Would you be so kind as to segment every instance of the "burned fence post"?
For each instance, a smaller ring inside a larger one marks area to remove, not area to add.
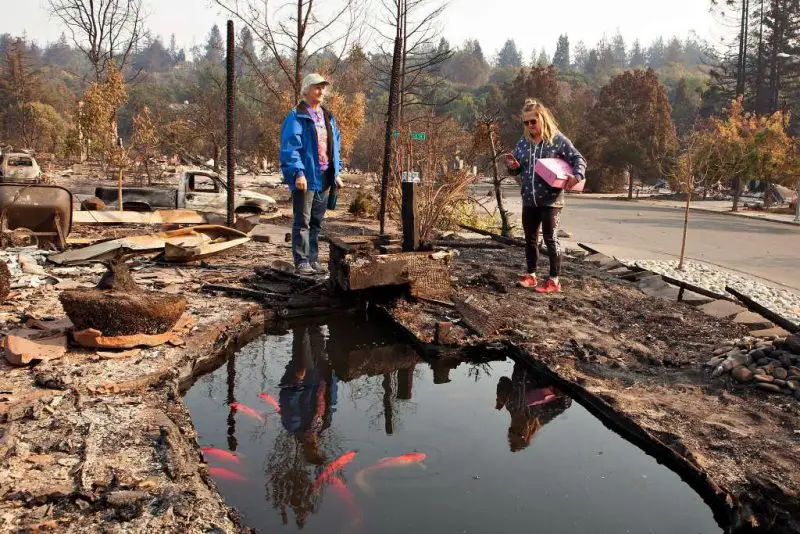
[[[235,115],[235,46],[234,25],[232,20],[227,20],[227,43],[226,66],[227,73],[226,110],[226,126],[227,144],[226,148],[227,164],[227,227],[233,227],[235,223],[235,193],[234,188],[235,172],[235,133],[234,129]]]
[[[403,252],[413,252],[419,249],[420,239],[419,227],[417,220],[416,192],[418,185],[413,179],[408,179],[413,175],[409,172],[402,183],[402,225],[403,235],[402,248]]]

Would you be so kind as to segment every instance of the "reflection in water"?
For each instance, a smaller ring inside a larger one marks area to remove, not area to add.
[[[496,409],[501,410],[505,407],[511,416],[511,420],[508,430],[508,441],[511,452],[517,452],[528,447],[532,438],[543,426],[557,417],[571,406],[571,399],[554,388],[542,377],[529,372],[526,367],[516,363],[513,368],[512,377],[501,377],[498,382],[497,387]]]
[[[292,329],[292,354],[279,384],[281,389],[279,397],[281,423],[286,432],[278,436],[273,449],[268,456],[267,472],[273,505],[279,510],[284,524],[288,524],[288,509],[293,510],[297,527],[303,527],[309,515],[318,509],[320,497],[314,490],[313,480],[326,460],[324,431],[330,427],[335,409],[337,381],[328,359],[322,327],[318,325],[301,325]]]
[[[236,401],[235,396],[236,357],[234,353],[229,358],[226,365],[227,377],[227,402],[229,406],[229,411],[227,419],[227,438],[229,450],[233,452],[237,451],[237,441],[235,436],[236,426],[235,415],[236,411],[233,405]]]

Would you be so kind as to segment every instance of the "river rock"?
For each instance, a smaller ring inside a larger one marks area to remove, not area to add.
[[[766,370],[763,368],[758,368],[754,371],[754,375],[767,375]]]
[[[792,364],[792,360],[789,354],[788,353],[784,353],[782,354],[781,354],[778,360],[781,364],[782,366],[787,368],[791,366]]]
[[[788,371],[782,367],[778,367],[780,368],[776,368],[772,373],[772,376],[777,379],[784,380],[788,377]]]
[[[800,377],[800,368],[793,366],[789,368],[789,375],[792,376]]]
[[[757,365],[760,367],[765,367],[769,365],[769,364],[773,362],[773,358],[763,357],[756,360]]]
[[[714,356],[720,356],[725,354],[731,351],[734,347],[731,345],[723,345],[714,350],[713,353]]]
[[[785,380],[775,379],[773,383],[782,389],[787,388],[787,383]]]
[[[775,384],[769,383],[757,383],[755,387],[761,390],[774,393],[781,393],[781,388]]]
[[[714,368],[719,365],[724,361],[724,357],[720,356],[716,356],[712,358],[706,363],[707,368],[708,367]]]
[[[733,369],[732,375],[738,382],[743,383],[747,383],[751,382],[754,378],[754,373],[746,367],[741,366]]]
[[[797,381],[792,380],[788,380],[787,383],[787,388],[793,391],[800,389],[800,383]]]
[[[757,349],[750,352],[750,356],[751,356],[753,360],[757,362],[764,358],[768,357],[767,356],[766,352],[762,349]]]
[[[754,377],[755,381],[761,383],[770,383],[774,382],[775,378],[770,375],[766,374],[755,374]]]
[[[783,344],[786,349],[794,354],[800,355],[800,334],[792,334],[786,338]]]

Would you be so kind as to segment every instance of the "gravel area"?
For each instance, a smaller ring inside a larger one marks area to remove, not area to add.
[[[678,261],[639,260],[633,259],[620,259],[619,261],[628,266],[637,266],[655,273],[672,277],[721,294],[726,294],[725,287],[729,286],[752,298],[757,302],[793,322],[800,323],[800,295],[788,290],[774,288],[749,278],[726,271],[707,264],[696,262],[685,262],[683,271],[677,270]]]

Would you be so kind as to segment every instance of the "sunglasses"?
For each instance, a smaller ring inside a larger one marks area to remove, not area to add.
[[[523,124],[527,126],[534,125],[535,125],[538,123],[538,119],[534,119],[532,120],[527,120],[523,121]]]

